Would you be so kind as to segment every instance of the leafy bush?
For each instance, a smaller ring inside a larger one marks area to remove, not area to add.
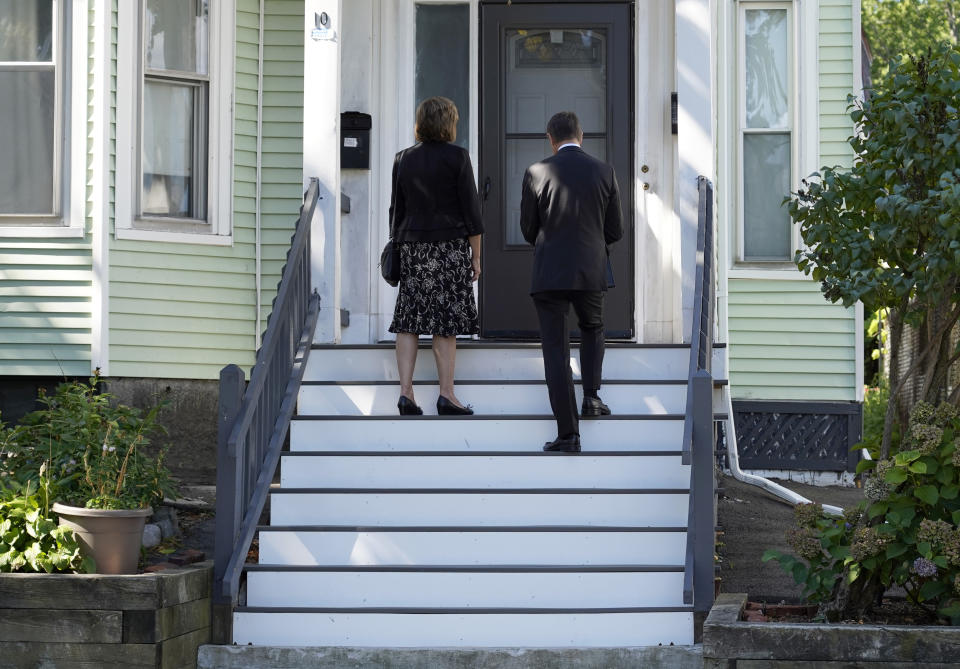
[[[92,558],[81,556],[79,545],[73,532],[68,527],[61,527],[51,517],[42,492],[31,482],[25,486],[9,481],[6,485],[0,485],[0,572],[93,573],[95,568]]]
[[[39,400],[45,407],[25,416],[7,439],[5,460],[0,462],[0,467],[22,484],[37,477],[41,467],[46,464],[53,499],[77,506],[106,509],[143,508],[150,506],[174,491],[161,451],[154,457],[146,451],[152,437],[166,432],[157,419],[163,403],[157,404],[144,414],[138,409],[116,403],[114,396],[100,390],[101,378],[95,374],[88,383],[62,382],[51,396],[42,391]]]
[[[936,408],[921,402],[915,406],[900,452],[888,461],[862,461],[857,470],[871,473],[864,486],[867,499],[838,518],[825,517],[820,507],[809,505],[797,507],[798,528],[791,533],[791,546],[799,557],[770,550],[763,555],[764,561],[777,560],[804,588],[804,596],[819,603],[835,600],[844,588],[865,588],[872,581],[883,587],[901,586],[913,602],[957,626],[960,622],[960,416],[955,406],[945,403]]]

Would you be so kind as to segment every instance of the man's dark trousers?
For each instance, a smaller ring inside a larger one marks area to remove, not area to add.
[[[586,393],[599,391],[604,353],[603,306],[603,291],[541,291],[532,295],[539,319],[546,380],[551,406],[558,423],[558,436],[563,437],[572,434],[579,434],[578,415],[571,368],[568,317],[571,304],[576,314],[581,335],[580,359],[583,388]]]

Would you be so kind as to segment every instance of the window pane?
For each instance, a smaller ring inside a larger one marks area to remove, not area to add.
[[[750,128],[789,128],[789,109],[788,18],[786,9],[756,9],[745,11],[746,69],[746,125]]]
[[[789,215],[787,209],[780,204],[790,191],[791,139],[789,133],[771,134],[746,134],[743,138],[744,190],[744,260],[788,260],[792,258]]]
[[[553,154],[548,140],[544,137],[543,139],[505,139],[506,177],[505,181],[506,215],[504,222],[506,229],[504,236],[508,245],[527,246],[520,228],[520,207],[523,175],[529,166]],[[587,153],[601,160],[606,160],[606,138],[586,138],[581,146]]]
[[[459,114],[456,143],[463,147],[468,147],[470,107],[469,50],[470,39],[469,16],[469,4],[449,5],[416,4],[416,63],[415,90],[416,104],[429,97],[442,96],[449,98],[456,104]]]
[[[146,45],[146,61],[148,69],[186,71],[207,74],[208,0],[147,0],[145,29]]]
[[[53,214],[54,166],[55,73],[50,71],[0,71],[0,91],[10,92],[0,96],[0,192],[0,214]]]
[[[188,218],[205,218],[205,213],[201,197],[205,180],[206,151],[204,145],[196,146],[197,130],[206,126],[202,111],[204,104],[205,90],[198,86],[149,81],[144,84],[142,155],[143,186],[141,208],[142,214]]]
[[[559,111],[570,110],[577,114],[584,132],[605,132],[606,128],[606,33],[605,29],[563,29],[546,27],[534,29],[506,29],[504,61],[507,65],[505,76],[506,116],[506,132],[511,133],[543,133],[551,116]]]
[[[0,0],[0,61],[50,62],[52,58],[52,32],[53,4],[51,0]]]

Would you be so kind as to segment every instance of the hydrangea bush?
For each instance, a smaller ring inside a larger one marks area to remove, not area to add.
[[[866,499],[839,517],[826,515],[820,505],[799,505],[796,510],[796,527],[787,535],[795,556],[768,549],[763,561],[775,560],[803,586],[803,596],[828,608],[844,591],[880,592],[892,586],[901,586],[913,602],[952,624],[960,625],[960,417],[955,406],[944,403],[937,407],[921,402],[913,411],[900,452],[888,460],[861,462],[858,471],[867,475],[864,486]]]

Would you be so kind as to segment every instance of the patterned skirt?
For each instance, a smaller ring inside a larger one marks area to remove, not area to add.
[[[433,242],[409,242],[400,244],[401,276],[393,321],[388,331],[395,333],[448,336],[479,333],[479,319],[472,288],[471,250],[466,238],[452,240]]]

